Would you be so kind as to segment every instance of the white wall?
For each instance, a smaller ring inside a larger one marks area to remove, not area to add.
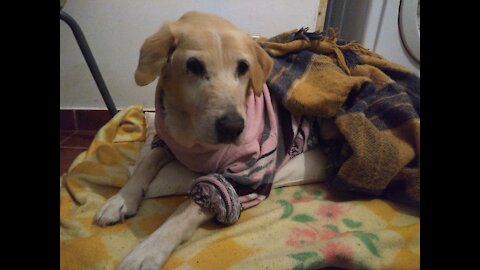
[[[231,21],[244,31],[253,35],[272,36],[282,32],[305,26],[315,29],[319,0],[311,0],[294,1],[288,0],[206,0],[202,1],[188,0],[165,1],[159,0],[68,0],[63,10],[77,21],[84,33],[108,88],[117,107],[121,109],[134,104],[142,104],[145,109],[151,109],[155,106],[153,100],[155,83],[142,88],[135,85],[133,77],[137,62],[139,50],[145,38],[157,30],[163,21],[178,19],[185,11],[196,10],[212,12],[225,17]],[[64,22],[60,20],[60,109],[102,109],[106,108],[70,29]]]
[[[384,13],[380,29],[379,28],[375,50],[380,54],[412,70],[418,75],[420,75],[420,64],[412,58],[410,54],[402,43],[401,35],[400,35],[398,15],[399,11],[400,0],[390,0],[385,2]],[[403,0],[407,2],[412,0]]]
[[[341,35],[345,40],[354,40],[360,42],[367,48],[371,49],[390,60],[400,64],[420,75],[420,64],[412,58],[403,44],[401,39],[399,27],[399,12],[400,0],[347,0],[344,13],[344,21],[342,22]],[[403,0],[407,2],[412,0]]]

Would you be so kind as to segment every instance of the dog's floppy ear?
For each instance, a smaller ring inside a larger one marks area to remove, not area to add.
[[[263,89],[263,85],[267,79],[272,69],[273,65],[273,61],[269,55],[254,41],[252,40],[254,54],[256,60],[252,65],[250,73],[250,83],[256,96],[261,96]]]
[[[140,51],[138,66],[135,73],[135,80],[138,86],[143,86],[147,85],[156,79],[156,77],[160,75],[161,70],[166,63],[169,56],[173,51],[175,47],[176,39],[172,31],[173,27],[173,23],[166,23],[161,27],[159,31],[146,39]]]

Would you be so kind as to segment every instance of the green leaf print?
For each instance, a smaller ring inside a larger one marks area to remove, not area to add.
[[[323,258],[319,256],[320,255],[316,252],[299,252],[301,253],[290,254],[289,257],[293,258],[299,262],[293,269],[317,269],[321,266],[323,262]]]
[[[301,263],[295,266],[294,267],[292,270],[304,270],[305,269],[303,263]]]
[[[283,187],[278,187],[280,188],[275,188],[275,191],[277,195],[283,192],[284,188],[283,190]]]
[[[304,191],[298,191],[292,194],[293,198],[298,199],[302,197]]]
[[[318,268],[322,265],[323,261],[321,258],[318,258],[315,260],[306,267],[308,269],[320,269]]]
[[[373,241],[373,240],[377,240],[378,242],[378,236],[372,233],[360,232],[353,232],[353,235],[359,238],[372,254],[378,257],[381,257]]]
[[[323,193],[323,192],[319,190],[316,190],[312,193],[315,199],[319,199],[317,198],[320,197]]]
[[[307,222],[311,221],[315,221],[316,219],[309,215],[305,214],[299,214],[293,217],[294,222],[295,221],[304,223]]]
[[[370,268],[366,266],[363,262],[360,262],[357,267],[357,270],[370,270]]]
[[[281,206],[285,209],[283,209],[284,211],[281,217],[281,219],[289,217],[293,212],[293,208],[292,204],[285,200],[278,200],[280,201],[276,201],[281,204]]]
[[[339,231],[337,226],[333,224],[328,224],[323,226],[324,227],[326,227],[335,232],[338,232]]]
[[[308,259],[317,256],[317,253],[315,252],[299,252],[301,253],[296,253],[288,255],[289,257],[294,258],[294,259],[299,261],[304,262]]]
[[[342,222],[348,227],[352,229],[358,228],[362,226],[362,222],[358,222],[351,219],[345,218],[346,219],[342,219]]]

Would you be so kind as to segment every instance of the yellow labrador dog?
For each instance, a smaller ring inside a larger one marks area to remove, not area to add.
[[[302,151],[308,136],[304,131],[293,137],[295,147],[283,148],[277,113],[277,106],[269,94],[265,82],[271,71],[273,62],[267,53],[248,35],[242,32],[226,20],[215,15],[197,12],[188,12],[177,21],[164,24],[158,32],[147,38],[141,49],[139,62],[135,75],[136,83],[143,87],[158,78],[155,98],[156,112],[154,123],[156,135],[151,147],[147,141],[143,157],[137,163],[128,183],[115,195],[109,199],[97,213],[96,222],[102,226],[112,225],[134,215],[143,199],[175,194],[190,194],[192,199],[180,205],[170,217],[156,231],[129,253],[118,269],[159,269],[178,245],[187,239],[202,223],[215,217],[224,224],[234,224],[241,211],[258,204],[267,197],[271,188],[288,184],[277,179],[285,176],[286,161]],[[294,159],[288,166],[304,167],[309,163],[322,164],[323,155],[311,150],[310,158],[304,157]],[[178,173],[165,177],[158,172],[176,162]],[[298,128],[306,126],[308,121],[299,122],[292,117],[291,125]],[[298,175],[292,179],[311,179],[300,169]],[[285,155],[290,158],[279,158]],[[300,184],[301,180],[292,184]]]

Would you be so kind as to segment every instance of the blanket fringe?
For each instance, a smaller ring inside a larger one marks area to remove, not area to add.
[[[349,65],[345,56],[346,52],[352,52],[356,54],[361,54],[383,59],[381,56],[371,51],[355,41],[346,42],[338,38],[337,30],[331,26],[326,32],[314,31],[316,32],[308,32],[309,28],[307,27],[303,27],[300,29],[295,31],[289,37],[288,43],[297,40],[304,40],[310,43],[310,50],[318,53],[334,55],[338,62],[338,65],[346,74],[351,75],[351,69],[356,65]]]

